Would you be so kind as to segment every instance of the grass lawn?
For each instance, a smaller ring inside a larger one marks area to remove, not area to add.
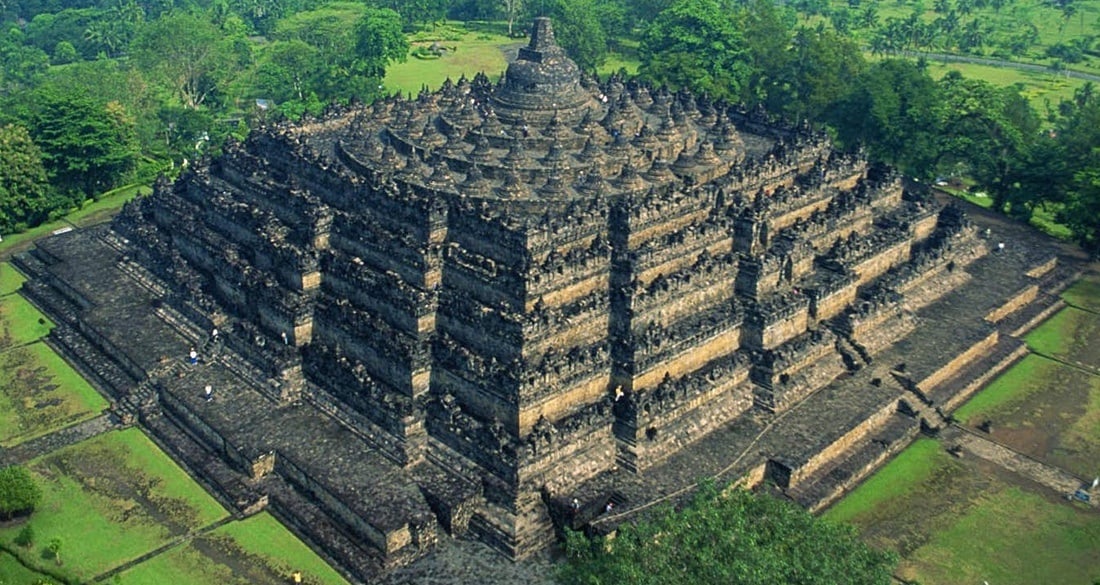
[[[3,240],[0,244],[0,257],[19,252],[30,248],[34,240],[47,235],[56,230],[74,226],[83,227],[104,221],[110,217],[127,202],[138,196],[151,193],[151,187],[144,185],[132,185],[119,188],[101,195],[98,199],[85,201],[81,208],[72,211],[62,219],[55,220],[17,234],[4,234]]]
[[[59,356],[43,343],[36,343],[0,353],[0,445],[8,447],[68,426],[95,416],[109,406],[107,401],[98,393]]]
[[[277,585],[291,582],[289,577],[294,570],[302,572],[303,582],[312,585],[347,585],[345,580],[269,514],[264,513],[239,522],[233,522],[194,539],[188,543],[151,559],[122,574],[122,582],[129,585],[159,585],[166,582],[180,585],[217,583],[227,585],[271,584]]]
[[[1074,504],[1053,501],[1039,494],[1016,487],[1000,484],[975,496],[968,509],[953,519],[949,527],[932,535],[929,541],[909,556],[899,572],[903,578],[916,580],[925,585],[990,582],[1000,585],[1050,583],[1090,583],[1100,577],[1100,513]]]
[[[0,297],[0,351],[33,342],[48,334],[54,324],[49,320],[23,297],[15,294]]]
[[[388,92],[398,91],[414,95],[425,85],[432,89],[439,88],[448,77],[455,81],[464,75],[470,79],[479,72],[484,72],[493,79],[497,79],[507,66],[506,50],[526,44],[526,39],[515,39],[502,35],[485,32],[474,32],[464,31],[459,40],[441,40],[439,45],[456,50],[445,52],[441,57],[434,59],[420,59],[410,54],[405,62],[392,64],[387,68],[384,83]],[[434,41],[413,41],[412,46],[430,46]]]
[[[7,553],[0,552],[0,584],[7,585],[33,585],[46,577],[25,567],[13,556]]]
[[[896,574],[905,580],[926,585],[953,585],[986,581],[1000,585],[1032,585],[1036,583],[1089,583],[1100,575],[1100,511],[1066,501],[1039,488],[1018,484],[1018,477],[977,459],[953,459],[936,441],[922,438],[823,515],[827,520],[852,522],[872,545],[895,550],[903,557]]]
[[[35,543],[29,550],[15,547],[24,561],[63,573],[75,581],[86,582],[101,573],[163,545],[172,538],[210,524],[226,516],[226,511],[137,429],[127,429],[102,435],[31,462],[28,466],[39,481],[44,493],[42,504],[29,520],[35,531]],[[57,566],[43,548],[54,538],[62,538],[61,566]],[[21,526],[0,528],[0,539],[9,545]]]
[[[16,269],[6,262],[0,262],[0,296],[7,295],[12,293],[18,290],[26,279]]]
[[[928,72],[935,79],[939,79],[951,71],[958,71],[968,78],[984,80],[998,86],[1021,85],[1021,94],[1026,97],[1033,108],[1041,115],[1045,112],[1049,101],[1050,107],[1056,107],[1060,101],[1072,99],[1074,91],[1085,84],[1085,80],[1070,78],[1051,72],[1043,72],[976,64],[935,61],[930,59]]]
[[[969,426],[976,427],[984,420],[993,421],[992,438],[1021,452],[1070,471],[1082,477],[1093,477],[1100,469],[1100,377],[1032,353],[955,412],[956,419]]]
[[[81,208],[74,211],[65,217],[67,221],[79,227],[83,227],[100,223],[112,216],[126,203],[140,196],[152,194],[152,188],[147,185],[130,185],[113,190],[102,195],[98,199],[85,201]]]
[[[934,439],[920,438],[890,461],[855,490],[831,507],[823,514],[824,518],[835,522],[852,523],[863,518],[867,514],[884,505],[891,500],[905,496],[928,480],[951,460],[943,456],[943,447]]]
[[[1056,314],[1026,336],[1027,343],[1033,351],[1087,369],[1100,374],[1100,352],[1095,348],[1100,347],[1100,315],[1072,307],[1067,307]]]
[[[1100,312],[1100,274],[1089,274],[1078,281],[1061,294],[1062,298],[1069,304],[1073,306],[1095,312]]]

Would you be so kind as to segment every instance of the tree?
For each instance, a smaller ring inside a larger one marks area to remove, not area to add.
[[[31,524],[27,523],[23,527],[13,540],[14,543],[24,548],[29,548],[33,546],[35,537],[34,530]]]
[[[30,514],[40,502],[42,497],[42,492],[26,468],[13,465],[0,470],[0,519],[9,520],[17,516]]]
[[[382,0],[376,4],[382,8],[387,8],[400,15],[403,24],[406,30],[414,30],[417,25],[438,21],[443,19],[451,2],[447,0]]]
[[[120,185],[135,165],[138,152],[134,121],[119,102],[99,103],[82,93],[57,93],[47,90],[35,91],[35,107],[31,127],[32,136],[43,152],[43,160],[52,184],[62,193],[70,195],[73,204]]]
[[[54,537],[49,542],[46,548],[47,552],[55,559],[57,565],[61,565],[62,561],[60,556],[60,552],[64,541],[59,537]]]
[[[726,6],[717,0],[677,0],[663,12],[644,31],[639,49],[641,58],[640,75],[657,84],[665,84],[676,88],[689,86],[722,99],[738,100],[747,88],[752,69],[747,60],[744,38]]]
[[[13,125],[0,127],[0,232],[8,233],[41,223],[49,213],[49,200],[50,190],[41,151],[31,138],[29,133],[25,127]]]
[[[797,506],[766,495],[755,495],[740,489],[724,495],[712,486],[703,486],[685,510],[666,509],[639,523],[622,525],[615,540],[589,539],[578,533],[567,533],[566,550],[569,559],[559,575],[563,583],[629,583],[642,585],[657,584],[735,583],[741,585],[785,584],[796,585],[822,584],[869,585],[889,585],[896,559],[892,553],[878,551],[861,542],[851,527],[818,520]]]
[[[907,60],[889,59],[874,64],[856,78],[850,91],[829,110],[825,120],[835,129],[839,144],[849,149],[865,147],[871,159],[899,166],[905,174],[927,178],[933,173],[938,151],[936,145],[938,128],[936,124],[938,93],[935,83],[917,64]]]
[[[833,105],[849,91],[852,80],[857,78],[867,66],[857,44],[852,40],[827,29],[813,30],[802,28],[796,31],[792,45],[793,53],[785,85],[793,95],[781,111],[794,120],[822,120]]]
[[[274,100],[279,103],[294,100],[303,101],[311,90],[317,79],[324,75],[324,69],[320,66],[319,51],[309,44],[297,39],[286,41],[274,41],[265,48],[256,71],[257,78],[256,87],[264,92],[263,96]]]
[[[551,0],[546,3],[545,15],[552,18],[555,36],[559,43],[582,69],[592,71],[604,62],[609,51],[607,36],[600,19],[600,4],[592,0]]]
[[[140,69],[148,73],[150,79],[171,90],[185,107],[196,108],[204,104],[236,71],[236,60],[231,49],[231,45],[216,26],[207,19],[185,13],[176,13],[145,24],[140,28],[131,48],[132,56]]]
[[[1017,190],[1016,171],[1027,158],[1030,145],[1038,136],[1039,120],[1025,98],[1014,88],[999,88],[985,81],[965,78],[957,72],[949,72],[939,83],[938,125],[940,129],[938,141],[937,170],[943,172],[966,173],[993,194],[995,206],[1003,211],[1009,203],[1008,210],[1019,217],[1028,217],[1034,204],[1034,195]]]
[[[355,69],[359,74],[368,76],[374,81],[380,81],[384,76],[387,65],[392,62],[404,62],[409,50],[408,41],[401,31],[399,17],[394,11],[387,9],[368,9],[359,20],[354,29],[355,41]]]

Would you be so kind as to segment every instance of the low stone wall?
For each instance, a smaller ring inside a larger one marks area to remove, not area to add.
[[[1026,287],[1009,299],[1003,304],[992,310],[985,316],[985,320],[991,323],[997,323],[1016,311],[1034,301],[1038,295],[1038,286],[1034,284]]]
[[[917,387],[926,394],[969,363],[979,359],[996,345],[999,338],[999,332],[994,330],[987,336],[973,345],[955,358],[922,380],[917,381]]]

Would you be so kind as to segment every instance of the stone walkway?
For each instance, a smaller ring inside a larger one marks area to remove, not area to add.
[[[1064,470],[1021,453],[968,429],[955,425],[941,436],[943,443],[958,445],[964,453],[983,459],[1038,483],[1053,490],[1061,495],[1067,496],[1086,486],[1086,481]],[[1100,508],[1100,501],[1092,500],[1089,505]]]
[[[0,448],[0,463],[7,465],[21,464],[35,458],[77,443],[119,427],[120,423],[111,414],[101,414],[100,416],[28,441],[11,448]]]

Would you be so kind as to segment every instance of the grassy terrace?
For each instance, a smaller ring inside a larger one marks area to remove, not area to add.
[[[919,439],[823,515],[830,520],[853,523],[873,545],[895,549],[903,558],[896,576],[925,585],[988,582],[992,584],[1091,583],[1100,578],[1100,510],[1066,500],[1061,495],[982,459],[951,457],[939,440]],[[1100,357],[1094,349],[1100,341],[1100,314],[1074,307],[1097,308],[1100,304],[1100,278],[1093,276],[1078,282],[1063,294],[1071,305],[1034,330],[1026,339],[1033,352],[953,413],[960,424],[974,428],[988,420],[992,426],[989,438],[1022,453],[1085,478],[1096,476],[1100,459],[1100,373]]]
[[[29,467],[45,492],[42,504],[29,520],[35,531],[36,542],[27,549],[11,543],[19,527],[0,528],[0,537],[10,552],[14,551],[25,565],[53,572],[72,581],[87,581],[104,572],[166,544],[172,539],[211,524],[227,516],[226,511],[138,430],[130,429],[102,435],[30,462]],[[43,549],[54,538],[62,538],[61,565],[57,564]]]
[[[137,585],[159,585],[170,582],[176,585],[202,585],[212,583],[231,585],[245,585],[263,583],[287,583],[290,573],[301,570],[304,582],[312,584],[339,585],[347,582],[292,535],[269,514],[265,513],[240,522],[232,523],[200,536],[122,574],[122,583]]]
[[[302,571],[305,583],[335,585],[347,583],[272,516],[265,514],[241,521],[228,522],[229,513],[136,428],[110,432],[42,456],[27,464],[45,491],[42,505],[28,520],[35,533],[34,543],[27,548],[12,543],[24,523],[0,525],[0,567],[0,584],[36,584],[42,580],[86,583],[109,571],[123,569],[122,583],[227,584],[287,584],[292,571]],[[99,415],[109,403],[41,340],[54,325],[16,292],[25,279],[8,264],[0,262],[0,447],[11,447]],[[54,537],[62,540],[60,564],[45,549]],[[89,221],[111,205],[103,202],[74,221]],[[152,552],[152,557],[129,568],[124,565]]]
[[[0,353],[0,446],[9,447],[94,417],[108,407],[107,401],[99,394],[49,347],[40,342]]]
[[[19,557],[0,556],[0,578],[11,574],[19,584],[25,582],[19,575],[34,573],[30,568],[69,582],[89,582],[113,570],[123,569],[121,583],[226,584],[286,584],[293,571],[302,571],[305,583],[333,585],[347,584],[339,575],[267,513],[240,521],[231,521],[228,513],[138,429],[113,431],[34,460],[27,465],[43,487],[44,502],[28,521],[34,530],[35,542],[26,548],[12,542],[22,527],[21,523],[0,528],[0,541],[4,549]],[[59,564],[45,548],[54,537],[63,541]],[[132,568],[125,565],[140,559]]]
[[[1086,583],[1100,575],[1100,512],[1069,502],[979,460],[964,461],[953,458],[934,440],[922,438],[825,514],[826,519],[853,523],[872,545],[896,550],[903,557],[897,573],[900,578],[925,585],[990,582],[998,585],[1048,583]]]
[[[107,407],[107,402],[63,360],[39,340],[48,334],[53,324],[25,299],[14,292],[24,279],[8,263],[0,263],[0,446],[8,447],[52,432],[95,416]]]

